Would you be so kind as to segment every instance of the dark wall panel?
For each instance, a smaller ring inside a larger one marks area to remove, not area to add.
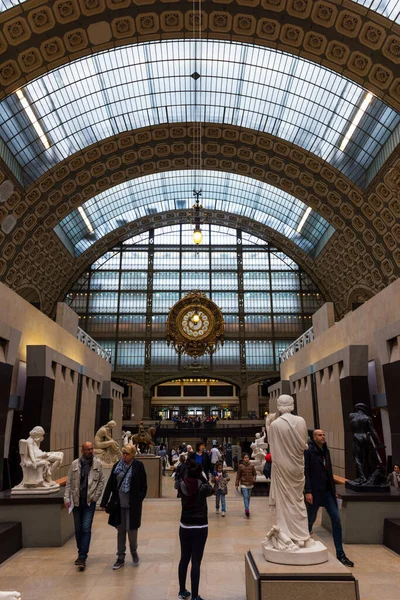
[[[6,470],[7,468],[4,457],[5,431],[7,419],[7,415],[9,406],[9,399],[11,386],[13,366],[5,363],[0,363],[0,491],[4,489],[3,486],[7,484],[9,479]]]
[[[400,361],[396,361],[394,362],[383,365],[383,371],[386,394],[390,425],[391,433],[393,463],[400,463]]]
[[[54,398],[55,380],[42,376],[28,376],[27,381],[23,414],[23,425],[22,430],[24,438],[29,437],[29,431],[36,426],[42,426],[46,433],[44,440],[41,444],[41,448],[45,451],[50,450],[50,436],[52,415]]]

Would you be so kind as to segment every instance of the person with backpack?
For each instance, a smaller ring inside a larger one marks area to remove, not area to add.
[[[207,497],[213,495],[214,491],[212,487],[208,482],[203,473],[202,465],[194,460],[189,458],[184,479],[180,483],[179,489],[181,496],[181,513],[179,534],[181,550],[181,557],[178,570],[179,584],[178,599],[187,600],[192,596],[192,600],[204,600],[199,596],[200,567],[208,534],[208,518]],[[191,561],[191,593],[186,588],[186,580],[189,563]]]
[[[230,479],[226,471],[223,470],[223,462],[219,462],[215,464],[216,473],[212,476],[211,481],[214,485],[214,489],[216,497],[216,512],[219,513],[219,507],[221,502],[222,513],[222,517],[226,517],[226,500],[225,498],[228,492],[228,488],[227,486]]]

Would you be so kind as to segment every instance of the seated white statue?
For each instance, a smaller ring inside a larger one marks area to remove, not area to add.
[[[112,465],[120,459],[121,453],[118,443],[112,438],[112,430],[116,425],[115,421],[109,421],[106,425],[102,426],[96,433],[94,441],[94,455],[101,460],[104,465]]]
[[[19,449],[21,460],[21,466],[23,474],[23,479],[17,488],[47,488],[60,487],[54,480],[54,475],[62,463],[64,457],[63,452],[45,452],[40,449],[40,443],[43,441],[45,433],[43,427],[37,426],[30,431],[30,437],[26,440],[22,438],[19,442]]]

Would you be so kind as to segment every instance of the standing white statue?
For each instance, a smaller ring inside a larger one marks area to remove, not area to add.
[[[62,463],[64,457],[63,452],[45,452],[40,449],[40,443],[43,441],[45,433],[43,427],[37,426],[30,431],[29,439],[21,439],[19,442],[19,448],[23,478],[22,482],[11,490],[11,494],[25,494],[30,493],[39,494],[46,494],[58,491],[60,486],[54,480],[54,475]]]
[[[308,528],[308,521],[304,498],[304,452],[307,448],[308,432],[306,424],[303,418],[291,414],[294,409],[294,401],[292,397],[287,395],[281,395],[277,401],[278,413],[268,415],[266,419],[266,425],[271,454],[273,458],[269,501],[274,519],[274,525],[268,533],[263,543],[263,554],[268,561],[283,564],[296,564],[301,565],[316,564],[328,561],[328,551],[322,544],[311,539]]]
[[[115,421],[109,421],[106,425],[102,426],[97,432],[94,439],[94,455],[101,460],[102,464],[106,466],[112,465],[120,459],[121,453],[118,443],[112,438],[112,430],[116,425]]]
[[[122,434],[123,445],[127,445],[127,444],[131,443],[131,437],[132,435],[130,431],[124,431],[123,429]]]
[[[263,475],[263,469],[265,461],[265,456],[268,445],[265,441],[265,430],[263,427],[262,433],[255,433],[255,441],[251,443],[252,455],[252,460],[250,461],[254,466],[257,472],[257,475]]]

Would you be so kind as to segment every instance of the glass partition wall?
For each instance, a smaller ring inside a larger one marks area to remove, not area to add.
[[[113,372],[125,376],[149,369],[153,372],[187,372],[194,360],[186,355],[180,357],[165,341],[167,315],[171,307],[190,290],[199,289],[207,294],[222,310],[226,325],[224,346],[211,357],[201,357],[198,361],[204,369],[213,373],[238,371],[239,365],[249,371],[274,372],[279,370],[279,353],[311,326],[311,316],[323,302],[323,298],[308,275],[291,259],[271,245],[239,230],[206,224],[202,225],[203,239],[201,246],[195,246],[192,241],[193,225],[183,224],[153,230],[119,244],[96,261],[78,280],[67,295],[66,301],[79,315],[81,328],[112,353]]]

